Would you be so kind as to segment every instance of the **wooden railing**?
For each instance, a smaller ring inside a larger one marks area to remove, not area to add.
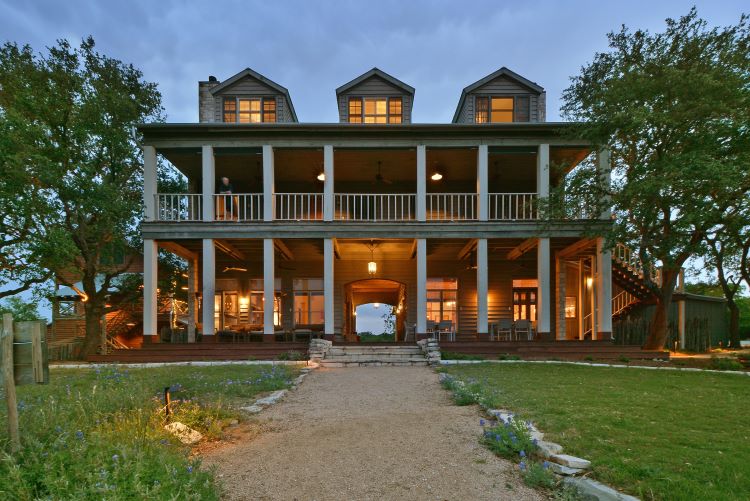
[[[537,193],[489,193],[489,220],[536,220],[538,217],[536,202]]]
[[[220,221],[258,221],[263,220],[263,195],[258,193],[253,193],[249,194],[218,194],[214,195],[214,211],[215,220]]]
[[[199,194],[173,194],[155,194],[156,208],[156,220],[161,221],[198,221],[202,220],[202,196]]]
[[[416,194],[335,194],[335,219],[349,221],[407,221],[415,219]]]
[[[428,221],[432,220],[443,221],[474,220],[478,219],[477,206],[478,195],[475,193],[430,193],[426,195],[426,218]]]
[[[619,314],[631,305],[639,301],[637,297],[627,291],[623,291],[618,294],[612,298],[612,315],[615,316]]]
[[[323,220],[323,194],[319,193],[274,193],[275,201],[275,220]]]
[[[617,243],[612,255],[612,259],[629,269],[632,272],[640,277],[640,278],[649,280],[653,283],[658,285],[660,282],[660,271],[654,267],[646,268],[644,264],[638,255],[628,247],[621,243]]]

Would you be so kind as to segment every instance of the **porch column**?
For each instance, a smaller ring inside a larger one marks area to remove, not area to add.
[[[146,221],[152,221],[156,219],[156,204],[157,182],[157,160],[155,146],[143,146],[144,176],[144,208],[145,212],[144,217]]]
[[[197,260],[189,259],[187,271],[188,277],[187,303],[188,311],[187,336],[187,340],[190,344],[195,342],[196,322],[196,301],[197,271],[198,265]]]
[[[158,310],[157,285],[158,261],[158,246],[156,241],[152,239],[144,239],[143,290],[143,343],[158,342],[157,319]]]
[[[488,244],[487,239],[477,239],[477,251],[476,255],[477,265],[477,335],[480,340],[488,339]]]
[[[416,335],[425,334],[427,330],[426,326],[427,306],[426,288],[427,274],[426,251],[426,239],[416,239],[417,249],[416,257],[417,259],[417,307],[416,312],[417,316],[416,329]]]
[[[416,201],[417,221],[426,221],[426,145],[417,145],[417,197]]]
[[[546,340],[551,339],[551,314],[552,304],[551,300],[550,257],[550,238],[539,238],[537,257],[537,278],[538,282],[537,303],[536,307],[537,311],[537,335],[539,339]]]
[[[203,239],[202,244],[203,267],[202,272],[202,333],[203,337],[215,335],[215,310],[214,306],[215,286],[215,248],[213,239]]]
[[[274,154],[272,145],[263,145],[262,150],[263,180],[263,211],[264,221],[273,221],[275,212],[275,202],[274,193],[275,189],[274,176]]]
[[[566,325],[566,297],[567,293],[566,289],[567,281],[567,265],[565,260],[556,257],[555,261],[556,273],[556,305],[556,340],[564,340],[567,338]]]
[[[335,204],[334,189],[334,151],[332,145],[324,145],[324,182],[323,217],[324,221],[331,221],[333,220]]]
[[[274,239],[263,239],[263,259],[264,281],[264,300],[263,304],[264,308],[264,341],[275,342],[274,310],[275,288],[274,263]]]
[[[599,218],[607,220],[611,219],[611,198],[609,194],[611,187],[611,176],[610,153],[609,148],[602,148],[597,153],[597,170],[599,175],[601,187],[605,194],[603,198],[604,204]]]
[[[478,196],[477,207],[477,213],[479,221],[484,221],[488,220],[489,212],[488,175],[488,145],[484,144],[478,146],[477,169],[477,192]]]
[[[335,334],[334,325],[334,243],[332,238],[326,238],[324,241],[324,335],[326,339],[333,340]]]
[[[214,192],[216,187],[215,162],[213,147],[210,145],[204,145],[202,148],[202,211],[203,221],[214,221]]]
[[[609,340],[612,338],[612,285],[611,262],[611,251],[606,245],[605,238],[597,237],[596,272],[597,316],[596,317],[597,327],[596,332],[597,336],[596,339]]]
[[[549,159],[550,151],[549,144],[541,144],[538,146],[537,161],[537,195],[540,200],[549,197]]]

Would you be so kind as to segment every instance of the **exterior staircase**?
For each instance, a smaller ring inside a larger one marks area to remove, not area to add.
[[[640,305],[648,304],[654,300],[654,288],[658,286],[660,279],[658,270],[646,268],[635,253],[629,248],[622,244],[617,244],[612,255],[612,281],[620,287],[621,292],[612,298],[612,317],[616,318],[627,313],[633,308]]]
[[[330,368],[372,366],[428,366],[428,361],[420,347],[416,345],[388,344],[374,345],[333,345],[328,351],[320,362],[320,366]]]

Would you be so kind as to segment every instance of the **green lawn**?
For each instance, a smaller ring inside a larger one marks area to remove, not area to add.
[[[22,451],[10,456],[6,425],[6,406],[3,400],[0,415],[0,499],[24,500],[45,499],[104,499],[211,500],[219,498],[220,490],[211,471],[202,470],[198,461],[187,456],[190,450],[164,431],[163,390],[169,385],[174,403],[174,418],[200,431],[210,439],[218,437],[229,420],[241,417],[237,405],[250,403],[260,393],[288,387],[297,370],[281,366],[257,365],[250,366],[227,365],[207,367],[180,366],[148,369],[111,368],[78,370],[56,369],[51,371],[50,384],[17,387]]]
[[[506,408],[534,421],[550,440],[560,443],[568,453],[592,460],[595,478],[646,500],[747,500],[750,496],[750,378],[740,375],[591,367],[550,364],[477,364],[444,368],[445,372],[461,379],[482,395],[482,400],[495,408]]]

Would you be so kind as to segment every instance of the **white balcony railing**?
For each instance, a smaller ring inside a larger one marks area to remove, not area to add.
[[[156,220],[161,221],[200,221],[202,218],[202,196],[199,194],[173,194],[155,194],[156,206]]]
[[[275,220],[323,220],[323,194],[317,193],[275,193]]]
[[[218,194],[214,195],[214,216],[217,221],[256,221],[263,220],[263,194],[252,193],[250,194]]]
[[[534,220],[538,218],[536,202],[537,193],[489,193],[489,220]]]
[[[478,195],[475,193],[430,193],[426,195],[426,219],[440,221],[474,220],[478,219],[477,206]]]
[[[622,291],[618,294],[612,298],[612,315],[614,316],[619,314],[629,306],[639,301],[637,297],[627,291]]]
[[[416,194],[335,194],[335,216],[337,220],[360,221],[407,221],[415,219]]]

